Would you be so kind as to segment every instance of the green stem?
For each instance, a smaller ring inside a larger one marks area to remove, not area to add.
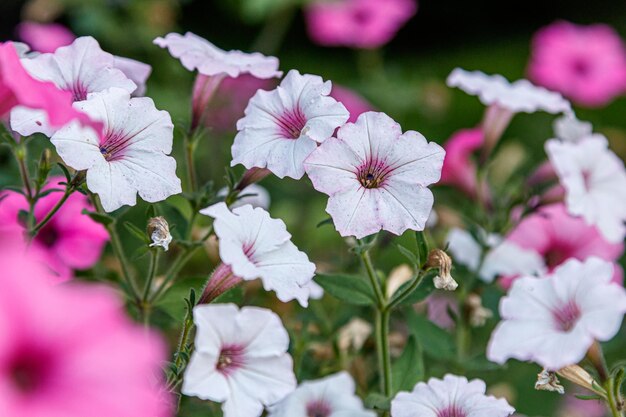
[[[401,303],[405,298],[416,290],[422,282],[424,277],[426,274],[422,271],[418,271],[417,276],[413,277],[410,283],[403,291],[393,295],[392,298],[387,305],[387,309],[391,310]]]
[[[195,148],[195,143],[193,140],[187,139],[185,145],[185,149],[186,161],[188,177],[188,188],[189,192],[193,193],[197,188],[197,179],[195,167],[194,160],[193,156]]]
[[[375,294],[377,302],[377,309],[381,310],[385,309],[385,297],[382,291],[380,283],[373,266],[369,252],[367,250],[362,252],[361,257],[371,284]]]
[[[392,385],[391,364],[389,344],[389,332],[390,310],[376,310],[376,341],[378,356],[380,377],[381,379],[381,388],[385,396],[389,398],[392,394]]]
[[[156,275],[159,259],[159,254],[160,252],[157,247],[151,250],[151,257],[148,275],[145,284],[142,297],[142,305],[145,305],[147,303],[152,284]]]
[[[180,271],[193,256],[199,247],[194,247],[190,248],[186,248],[181,251],[176,259],[167,272],[165,278],[161,284],[154,292],[150,298],[149,296],[149,301],[152,305],[157,302],[169,285],[177,276]]]
[[[33,202],[33,193],[31,185],[31,181],[26,163],[27,154],[25,146],[21,144],[15,151],[15,156],[19,167],[20,173],[24,187],[26,191],[26,195],[29,202]]]
[[[62,197],[55,205],[46,215],[43,219],[34,226],[29,233],[31,239],[35,237],[40,230],[48,223],[57,212],[64,204],[70,196],[75,190],[74,186],[68,185]]]
[[[623,417],[623,414],[618,405],[617,401],[615,397],[615,392],[614,381],[612,377],[606,381],[605,386],[607,393],[607,400],[609,409],[611,412],[612,417]]]

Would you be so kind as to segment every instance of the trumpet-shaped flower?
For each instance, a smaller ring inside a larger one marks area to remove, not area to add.
[[[568,212],[575,216],[581,216],[589,225],[595,225],[608,241],[615,243],[622,241],[626,232],[626,174],[623,161],[609,149],[607,139],[601,135],[595,134],[573,143],[551,139],[546,144],[546,151],[562,185],[565,189],[565,200]]]
[[[81,129],[75,124],[68,125],[56,132],[51,139],[61,157],[68,165],[77,170],[87,170],[86,182],[89,189],[98,194],[105,210],[110,212],[124,205],[135,205],[137,192],[145,201],[152,202],[162,201],[170,196],[181,192],[181,181],[176,175],[176,161],[168,155],[172,151],[173,133],[173,125],[167,111],[157,111],[151,98],[131,98],[127,91],[113,88],[105,92],[92,95],[88,100],[75,103],[76,107],[104,124],[104,137],[98,138],[92,130]]]
[[[391,417],[506,417],[516,412],[505,400],[486,395],[486,386],[483,381],[477,379],[470,381],[463,377],[447,374],[443,379],[431,378],[427,383],[421,382],[416,385],[412,392],[399,392],[391,403]]]
[[[361,400],[355,393],[356,386],[353,379],[347,372],[343,371],[314,381],[307,381],[300,384],[297,389],[283,400],[270,408],[269,417],[340,417],[344,416],[355,417],[376,417],[376,412],[365,409]]]
[[[269,310],[255,307],[246,307],[239,309],[233,304],[196,305],[193,312],[194,319],[197,329],[195,343],[195,349],[185,372],[181,392],[186,395],[223,403],[222,408],[225,417],[257,417],[262,414],[264,406],[269,406],[281,400],[295,389],[297,383],[293,370],[293,361],[288,353],[289,337],[278,316]]]
[[[0,239],[0,263],[4,271],[0,276],[0,331],[3,341],[0,345],[0,409],[4,416],[37,417],[84,417],[96,413],[103,416],[134,417],[141,415],[168,417],[172,415],[172,401],[160,377],[166,356],[164,346],[157,336],[133,324],[125,315],[123,304],[112,291],[100,287],[74,283],[70,285],[50,285],[48,271],[38,262],[33,260],[33,252],[25,255],[18,242],[10,242]]]
[[[626,91],[626,46],[617,32],[608,25],[600,24],[585,26],[577,25],[564,21],[560,21],[543,28],[536,33],[533,40],[531,57],[528,71],[530,78],[539,84],[561,93],[575,102],[585,106],[594,107],[603,106]]]
[[[248,169],[255,167],[268,169],[282,179],[286,176],[297,179],[301,178],[305,171],[303,162],[319,144],[332,136],[336,128],[344,124],[349,119],[349,113],[343,105],[329,96],[332,86],[330,81],[324,82],[321,77],[307,74],[301,75],[297,70],[291,70],[276,89],[269,91],[259,90],[251,99],[245,111],[245,116],[237,122],[238,133],[235,138],[232,148],[233,159],[231,165],[243,164]]]
[[[160,37],[154,40],[154,44],[167,49],[172,56],[179,59],[184,67],[190,71],[197,69],[199,73],[207,76],[226,75],[230,77],[237,77],[243,74],[249,74],[262,79],[279,77],[283,74],[278,70],[279,62],[276,57],[267,57],[259,53],[246,53],[237,50],[225,51],[217,47],[208,41],[188,31],[185,35],[174,33],[167,34],[164,38]]]
[[[328,139],[319,146],[305,162],[307,173],[316,189],[330,196],[326,210],[332,217],[336,228],[342,236],[353,236],[360,238],[384,230],[399,235],[408,229],[423,230],[432,208],[434,199],[432,193],[427,187],[440,179],[445,151],[438,145],[428,141],[418,132],[408,131],[403,134],[400,125],[384,113],[367,112],[359,116],[355,124],[349,123],[338,129],[337,137]]]
[[[101,92],[112,87],[121,88],[131,93],[136,89],[136,85],[120,70],[115,68],[115,60],[114,56],[102,50],[96,40],[91,37],[82,37],[75,40],[71,45],[59,48],[53,53],[42,54],[30,59],[23,59],[22,64],[33,77],[45,81],[50,81],[60,89],[71,93],[74,102],[85,100],[90,93]],[[51,137],[56,130],[47,123],[45,112],[19,107],[11,111],[11,128],[23,136],[27,136],[38,132]]]
[[[482,146],[484,141],[484,134],[480,128],[457,131],[445,144],[444,147],[446,154],[442,171],[441,183],[453,185],[457,187],[470,196],[476,196],[477,192],[477,169],[476,164],[472,158],[472,154]]]
[[[229,273],[240,280],[251,280],[260,278],[265,289],[275,291],[278,298],[284,302],[297,299],[301,305],[306,306],[312,288],[308,285],[314,276],[315,266],[291,241],[291,235],[287,232],[285,224],[280,219],[272,219],[265,210],[247,205],[229,210],[225,203],[218,203],[199,212],[215,218],[214,228],[219,240],[219,250],[221,261],[231,270],[224,275],[230,280]],[[216,285],[220,285],[216,277],[223,276],[214,274],[207,288],[211,289]]]
[[[582,360],[594,340],[606,341],[612,338],[619,330],[626,308],[626,292],[623,287],[612,283],[613,264],[592,256],[584,262],[575,259],[571,259],[555,269],[553,273],[545,277],[522,277],[515,281],[508,295],[500,301],[500,313],[502,320],[492,334],[487,351],[487,357],[494,362],[503,363],[510,358],[527,361],[533,361],[550,370],[557,370],[566,366],[575,364]]]

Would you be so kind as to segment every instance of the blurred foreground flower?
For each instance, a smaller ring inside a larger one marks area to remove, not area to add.
[[[41,23],[30,21],[26,21],[19,24],[16,29],[19,39],[29,45],[32,50],[43,53],[53,53],[60,47],[70,45],[76,37],[68,28],[60,24],[54,23]]]

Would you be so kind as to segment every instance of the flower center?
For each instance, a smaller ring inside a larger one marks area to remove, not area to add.
[[[82,101],[87,99],[88,92],[87,87],[83,85],[80,81],[77,81],[71,86],[70,91],[73,96],[73,101]]]
[[[437,412],[437,417],[466,417],[467,415],[464,410],[463,410],[459,407],[455,405],[451,405]]]
[[[331,408],[327,403],[322,400],[315,400],[308,403],[306,407],[306,417],[328,417],[332,412]]]
[[[357,178],[362,186],[369,189],[381,187],[391,171],[389,167],[381,161],[370,161],[357,169]]]
[[[580,309],[574,301],[570,301],[560,308],[552,311],[554,321],[557,329],[566,332],[571,330],[576,324],[581,315]]]
[[[243,366],[245,362],[244,353],[244,349],[242,346],[234,345],[224,345],[221,350],[217,362],[216,367],[218,371],[225,375],[228,375],[235,371]]]
[[[358,9],[360,10],[356,10],[353,14],[353,17],[354,21],[361,25],[365,25],[371,21],[373,16],[370,10],[362,9]]]
[[[545,262],[549,269],[553,269],[563,263],[563,262],[570,257],[561,249],[553,248],[548,251],[544,256]]]
[[[99,149],[105,160],[110,162],[123,158],[125,149],[130,145],[133,137],[123,132],[113,132],[105,135],[105,139],[100,145]]]
[[[307,122],[306,117],[303,112],[298,106],[293,110],[285,111],[281,116],[276,119],[279,127],[281,136],[287,139],[298,139],[302,134]]]
[[[591,72],[591,68],[590,64],[587,60],[583,59],[577,59],[573,61],[572,66],[573,70],[578,76],[585,77]]]
[[[24,394],[29,394],[38,390],[47,383],[51,371],[51,367],[49,355],[44,353],[27,351],[18,353],[9,364],[8,371],[9,380],[13,383],[14,387],[20,392]]]
[[[56,228],[49,224],[42,229],[37,235],[36,240],[43,245],[48,248],[54,246],[58,239],[60,234]]]

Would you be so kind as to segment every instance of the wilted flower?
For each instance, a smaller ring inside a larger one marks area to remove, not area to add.
[[[452,260],[448,254],[444,251],[439,249],[434,249],[429,253],[426,266],[430,268],[439,268],[439,274],[433,279],[435,288],[439,289],[443,289],[447,291],[455,291],[459,284],[451,277]]]
[[[560,394],[564,394],[565,392],[564,388],[561,384],[555,372],[544,369],[537,375],[537,380],[535,384],[535,389],[538,390],[556,392]]]
[[[343,371],[314,381],[306,381],[300,384],[293,393],[289,394],[284,400],[270,407],[268,417],[337,417],[341,416],[358,417],[376,417],[376,412],[365,409],[361,400],[355,393],[356,387],[353,379],[347,372]]]
[[[515,281],[508,295],[500,301],[500,313],[502,320],[493,333],[487,349],[487,357],[494,362],[503,363],[509,358],[533,361],[550,370],[555,370],[577,363],[582,360],[594,340],[606,341],[612,338],[619,330],[626,307],[626,292],[623,287],[611,283],[613,268],[612,264],[592,256],[584,262],[572,259],[555,269],[553,273],[545,277],[522,277]]]
[[[356,351],[359,351],[371,334],[373,329],[372,325],[369,322],[357,317],[352,319],[345,325],[338,330],[338,347],[341,352],[346,352],[352,348]]]
[[[152,242],[149,246],[152,247],[158,246],[162,247],[164,251],[168,251],[169,245],[172,241],[172,237],[169,230],[169,225],[165,218],[161,216],[149,218],[147,228],[147,232]]]
[[[399,392],[391,403],[391,417],[398,417],[444,417],[472,416],[489,417],[505,417],[510,415],[515,411],[505,400],[485,395],[486,387],[484,381],[476,379],[469,381],[464,377],[447,374],[443,379],[430,378],[427,383],[421,382],[416,385],[412,392]]]
[[[245,111],[245,116],[237,122],[238,133],[235,138],[232,148],[232,166],[242,164],[249,169],[254,167],[267,168],[280,178],[288,177],[299,179],[304,175],[305,170],[303,162],[319,144],[331,137],[335,129],[347,121],[349,114],[344,106],[329,96],[332,85],[318,76],[305,74],[301,75],[297,70],[291,70],[276,89],[269,91],[259,90],[251,99]]]
[[[585,26],[560,21],[543,28],[536,33],[533,40],[531,56],[528,71],[530,78],[539,84],[559,92],[579,104],[591,107],[603,106],[626,91],[626,46],[617,32],[608,25],[600,24]]]
[[[92,130],[81,129],[75,124],[68,125],[56,132],[51,139],[61,157],[68,165],[77,170],[87,170],[86,182],[89,189],[99,195],[103,207],[108,213],[124,205],[135,205],[137,192],[147,202],[158,202],[182,191],[180,179],[176,175],[176,160],[168,155],[172,151],[173,133],[173,126],[169,113],[157,110],[151,98],[132,98],[126,90],[112,88],[103,93],[93,94],[87,101],[77,102],[75,106],[97,120],[103,120],[106,135],[99,139]]]
[[[439,145],[428,141],[418,132],[408,131],[403,134],[400,125],[384,113],[368,112],[359,116],[356,123],[348,123],[339,129],[336,138],[327,139],[309,156],[304,165],[315,189],[330,196],[326,210],[331,215],[336,228],[342,236],[353,236],[360,238],[384,230],[399,235],[408,229],[423,230],[432,208],[434,198],[427,186],[439,180],[445,152]]]
[[[233,304],[196,305],[193,312],[196,328],[195,349],[185,372],[181,392],[186,395],[223,403],[222,408],[225,417],[257,417],[261,415],[264,407],[278,402],[295,389],[297,383],[293,370],[293,362],[287,351],[289,343],[289,337],[278,316],[269,310],[255,307],[244,307],[240,310]]]

